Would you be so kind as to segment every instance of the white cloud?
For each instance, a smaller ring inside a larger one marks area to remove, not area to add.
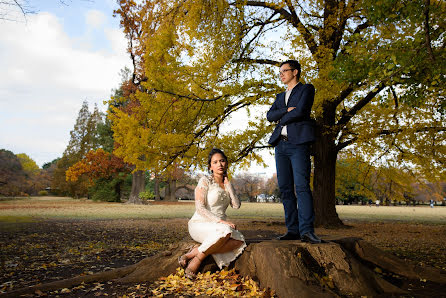
[[[101,11],[95,10],[91,10],[86,13],[86,24],[94,28],[98,28],[102,26],[105,23],[106,17]]]
[[[101,49],[92,50],[93,46],[84,47],[90,42],[92,36],[78,37],[74,38],[67,35],[64,29],[62,20],[49,13],[41,13],[29,17],[27,24],[9,22],[0,24],[0,79],[0,147],[17,153],[22,152],[26,153],[40,165],[60,156],[69,140],[69,132],[73,126],[83,101],[88,100],[91,109],[96,102],[103,110],[102,101],[108,99],[112,88],[116,88],[120,81],[119,70],[130,63],[125,51],[126,43],[122,33],[116,29],[105,27],[94,32],[108,42]],[[87,25],[101,25],[105,23],[105,16],[97,10],[87,13]]]
[[[127,40],[121,30],[108,28],[104,30],[106,36],[110,43],[111,48],[113,52],[120,53],[126,53],[127,49]]]

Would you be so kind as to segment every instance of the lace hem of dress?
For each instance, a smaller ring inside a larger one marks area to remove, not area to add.
[[[224,224],[217,224],[213,232],[211,237],[207,237],[201,244],[198,248],[199,252],[204,252],[207,250],[220,239],[227,236],[229,233],[231,238],[236,240],[243,241],[243,244],[239,247],[229,252],[216,254],[212,255],[216,263],[221,270],[225,266],[227,266],[239,256],[243,251],[246,246],[245,240],[243,235],[237,230],[233,229],[228,226]]]
[[[228,253],[218,254],[216,254],[212,255],[214,259],[217,264],[217,266],[221,269],[224,267],[229,265],[230,263],[238,258],[238,256],[242,254],[247,245],[244,241],[243,244],[238,248],[237,249],[230,252],[231,256],[228,258],[220,258],[220,256],[218,255],[225,255]]]

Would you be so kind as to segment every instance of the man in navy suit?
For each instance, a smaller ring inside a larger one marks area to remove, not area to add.
[[[287,233],[277,239],[282,240],[293,240],[300,239],[305,242],[316,243],[322,242],[315,234],[313,225],[314,219],[313,200],[310,185],[311,162],[310,157],[310,145],[315,140],[314,131],[314,124],[310,117],[311,109],[313,104],[315,91],[314,86],[310,84],[303,84],[299,82],[301,67],[297,60],[288,60],[280,64],[280,77],[283,83],[287,85],[287,90],[277,95],[275,101],[267,114],[268,121],[278,123],[268,142],[275,147],[275,156],[278,182],[285,213],[285,221],[287,228]]]

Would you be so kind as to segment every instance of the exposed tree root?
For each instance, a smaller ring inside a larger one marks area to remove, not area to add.
[[[409,264],[396,257],[377,248],[365,241],[358,238],[339,238],[320,244],[314,245],[297,241],[281,241],[273,240],[250,244],[233,266],[243,275],[248,275],[259,282],[261,287],[273,289],[279,297],[294,297],[299,292],[299,297],[350,296],[405,295],[406,291],[398,286],[392,279],[386,278],[386,274],[390,273],[400,279],[418,280],[423,279],[439,284],[446,284],[446,275],[439,270],[433,268],[419,267]],[[174,272],[178,266],[177,258],[188,250],[195,242],[186,240],[171,246],[169,250],[144,259],[136,264],[112,270],[33,286],[16,290],[0,295],[2,297],[15,297],[26,294],[32,294],[38,291],[46,292],[64,288],[70,288],[83,283],[102,282],[111,280],[122,283],[142,282],[149,283]],[[206,259],[200,271],[216,270],[217,268],[211,257]]]

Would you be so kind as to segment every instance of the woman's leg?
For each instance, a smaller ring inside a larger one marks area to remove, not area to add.
[[[183,255],[186,260],[187,261],[188,261],[196,256],[199,252],[198,250],[198,246],[197,246],[195,247],[194,247],[187,253]]]
[[[237,248],[241,246],[243,243],[243,241],[238,240],[230,238],[215,252],[213,253],[224,253],[232,251]]]
[[[228,235],[220,239],[208,249],[205,253],[205,257],[213,253],[217,253],[212,251],[218,250],[219,247],[225,245],[228,241],[228,239],[231,240],[229,237],[230,237],[230,234],[228,234]],[[183,255],[183,257],[186,261],[186,262],[192,259],[201,252],[198,251],[198,246],[197,246],[187,253]]]
[[[244,242],[230,238],[230,234],[229,234],[222,238],[221,238],[207,250],[204,252],[199,252],[197,247],[193,250],[186,256],[191,258],[191,260],[186,268],[186,272],[196,273],[196,272],[200,266],[202,261],[209,255],[219,253],[223,253],[231,251],[241,246]]]
[[[225,235],[227,236],[221,238],[204,252],[199,252],[197,248],[191,251],[189,255],[187,256],[192,258],[188,264],[188,265],[185,271],[188,274],[192,273],[195,274],[199,267],[200,267],[201,263],[207,256],[212,254],[214,253],[218,253],[222,246],[223,248],[230,238],[230,234]]]
[[[207,256],[213,254],[218,253],[218,252],[223,245],[230,239],[231,234],[228,234],[224,237],[220,238],[217,242],[212,245],[204,252],[206,255]]]
[[[188,264],[187,268],[185,269],[186,277],[188,274],[190,278],[193,278],[195,275],[200,266],[202,261],[206,258],[206,255],[204,253],[200,252],[198,252],[190,261]]]

